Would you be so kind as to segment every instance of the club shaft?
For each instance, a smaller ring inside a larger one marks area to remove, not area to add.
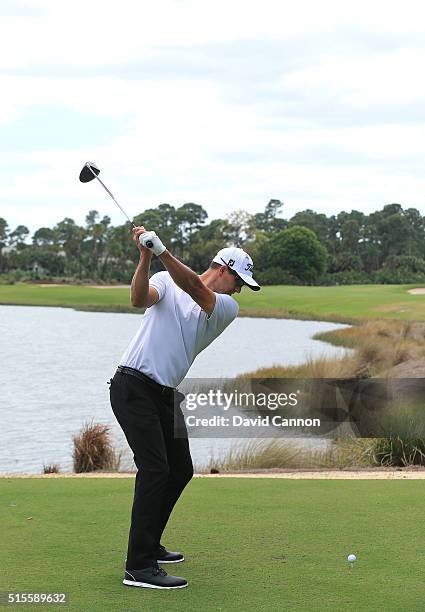
[[[131,220],[127,214],[115,198],[111,192],[97,175],[96,178],[104,188],[125,216],[131,224],[135,227],[134,223]]]
[[[119,208],[124,215],[132,225],[134,227],[136,227],[127,214],[115,198],[112,193],[106,186],[102,181],[93,171],[89,165],[86,166],[90,169],[94,176],[100,183],[106,191],[108,194]]]
[[[134,228],[136,226],[131,220],[127,214],[117,201],[111,192],[102,181],[96,174],[92,169],[88,163],[87,166],[93,174],[94,176],[99,182],[122,212]],[[146,244],[147,248],[151,248],[153,244],[150,240]]]

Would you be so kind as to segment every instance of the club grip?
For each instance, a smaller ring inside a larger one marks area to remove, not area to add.
[[[148,240],[145,245],[145,247],[149,248],[149,249],[153,247],[153,242],[152,240]],[[139,237],[139,241],[142,245],[142,235],[140,235]]]

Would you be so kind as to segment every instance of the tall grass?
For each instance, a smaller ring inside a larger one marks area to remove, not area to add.
[[[293,442],[263,441],[230,451],[228,455],[210,463],[210,467],[223,470],[274,468],[360,468],[385,466],[400,467],[412,465],[425,465],[425,428],[422,423],[423,407],[411,405],[407,388],[405,393],[401,392],[395,401],[385,403],[381,421],[386,437],[362,439],[344,436],[332,441],[324,451],[314,451],[297,448]],[[398,364],[411,360],[424,359],[425,339],[423,324],[399,321],[370,321],[358,326],[320,334],[320,338],[342,346],[354,347],[352,351],[341,358],[321,357],[307,360],[303,365],[286,367],[277,365],[244,374],[241,379],[264,378],[324,379],[328,378],[359,379],[374,377],[391,379],[391,369]],[[328,397],[314,395],[315,405],[328,406]],[[326,393],[326,388],[319,385],[317,389],[319,394]]]
[[[308,359],[304,364],[297,366],[281,366],[277,365],[242,374],[239,378],[363,378],[382,375],[395,366],[411,359],[418,359],[423,358],[425,349],[425,340],[423,325],[402,321],[380,321],[368,321],[368,322],[348,328],[317,334],[313,338],[330,342],[335,345],[344,346],[354,350],[339,358],[331,358],[324,356],[313,359]]]
[[[336,440],[323,456],[325,466],[331,466],[337,468],[356,467],[400,467],[425,466],[425,438],[408,438],[397,435],[393,435],[383,438],[359,439],[351,438]]]
[[[255,439],[236,446],[230,449],[216,458],[212,457],[208,464],[208,470],[229,471],[254,470],[278,468],[298,468],[307,467],[311,465],[309,453],[294,442],[290,441],[283,441],[274,439],[270,440],[261,440]]]
[[[120,466],[120,453],[116,453],[113,448],[110,436],[110,430],[108,426],[99,424],[95,424],[91,423],[85,423],[81,431],[78,435],[73,437],[74,450],[73,451],[73,460],[74,472],[78,473],[98,471],[118,471]]]
[[[425,465],[425,423],[422,397],[418,398],[416,403],[408,400],[409,392],[408,386],[403,385],[400,391],[401,396],[404,392],[406,399],[400,397],[389,405],[383,416],[383,427],[387,436],[375,439],[373,443],[372,454],[373,461],[378,465],[387,466],[396,466],[405,467],[411,465]],[[421,387],[415,391],[421,395]]]
[[[60,472],[60,468],[59,464],[55,464],[57,463],[53,464],[44,464],[43,467],[43,473],[46,474],[54,473],[58,473]]]
[[[311,467],[334,468],[421,465],[425,465],[425,432],[417,425],[421,423],[421,414],[412,412],[413,408],[407,406],[408,393],[399,399],[398,405],[385,404],[388,419],[383,430],[389,433],[385,438],[362,439],[344,437],[331,442],[325,451],[317,452],[296,450],[290,445],[266,442],[258,446],[252,445],[231,454],[210,466],[225,469],[246,469],[264,467]],[[262,368],[245,374],[239,378],[247,379],[254,378],[342,379],[391,378],[391,368],[412,359],[422,359],[425,354],[425,339],[423,325],[413,322],[379,320],[314,336],[341,346],[352,347],[352,351],[340,358],[321,357],[308,360],[300,366]],[[326,385],[314,387],[314,405],[331,408],[335,400],[327,396]]]
[[[406,439],[399,436],[393,436],[389,438],[382,438],[374,440],[372,452],[372,456],[376,464],[383,466],[391,466],[404,467],[416,465],[425,466],[425,438],[412,439],[410,438]]]
[[[330,442],[325,449],[320,450],[312,448],[301,447],[299,441],[293,440],[252,440],[231,449],[217,457],[212,457],[206,467],[208,471],[217,472],[252,471],[266,469],[340,469],[376,467],[378,464],[374,457],[373,452],[375,441],[352,438],[342,438]]]
[[[331,441],[325,450],[307,449],[299,446],[296,441],[264,440],[252,440],[245,444],[233,448],[216,458],[212,457],[206,467],[208,471],[213,473],[263,470],[268,469],[282,470],[295,469],[360,469],[384,467],[396,467],[425,466],[425,438],[413,439],[405,439],[398,436],[393,436],[389,438],[374,438],[366,439],[349,437],[341,438]]]

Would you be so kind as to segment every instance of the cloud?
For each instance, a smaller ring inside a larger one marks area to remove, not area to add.
[[[114,223],[123,222],[119,212],[94,185],[81,186],[76,179],[80,167],[88,158],[100,164],[105,181],[132,215],[165,200],[177,206],[190,200],[204,205],[212,219],[239,208],[258,213],[272,196],[285,200],[285,217],[307,207],[331,214],[344,208],[370,211],[391,200],[422,207],[423,179],[425,86],[420,78],[425,62],[424,26],[421,3],[413,2],[398,6],[379,1],[350,4],[325,0],[319,4],[302,0],[296,4],[272,0],[256,3],[195,0],[159,0],[155,3],[121,0],[119,4],[76,0],[71,4],[48,0],[2,3],[0,10],[1,138],[0,212],[13,226],[23,222],[32,228],[52,224],[67,215],[82,223],[89,207],[111,215]]]

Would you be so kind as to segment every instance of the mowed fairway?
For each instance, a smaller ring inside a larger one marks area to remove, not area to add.
[[[0,483],[0,520],[2,527],[0,591],[69,592],[70,609],[80,611],[185,611],[288,610],[348,612],[411,612],[424,610],[425,596],[425,545],[423,531],[425,516],[423,481],[307,480],[221,478],[192,480],[175,510],[163,541],[172,550],[182,549],[187,557],[184,563],[166,566],[189,580],[189,588],[175,591],[161,591],[126,587],[121,584],[134,479],[93,478],[89,479],[2,479]],[[358,559],[354,567],[349,567],[345,557],[354,551]]]
[[[37,284],[29,284],[19,283],[14,285],[0,285],[0,304],[77,307],[82,308],[87,307],[102,310],[112,311],[121,307],[131,309],[130,298],[130,291],[129,287],[109,288],[99,288],[87,285],[44,286]],[[138,309],[133,309],[136,313]]]
[[[418,285],[352,285],[350,286],[317,287],[299,286],[281,286],[265,287],[253,296],[245,289],[238,298],[241,308],[247,312],[266,310],[273,311],[285,310],[288,315],[297,314],[304,318],[311,314],[315,318],[335,321],[377,318],[387,318],[407,320],[425,320],[425,295],[410,295],[408,290]]]
[[[354,285],[331,287],[284,286],[273,286],[265,287],[259,292],[252,292],[245,287],[237,298],[241,308],[241,314],[251,316],[270,316],[307,318],[349,322],[357,319],[386,318],[425,321],[425,295],[410,295],[407,290],[418,285]],[[0,304],[64,306],[93,310],[141,312],[131,307],[129,288],[98,288],[90,286],[43,286],[32,284],[18,284],[14,285],[0,285]]]

